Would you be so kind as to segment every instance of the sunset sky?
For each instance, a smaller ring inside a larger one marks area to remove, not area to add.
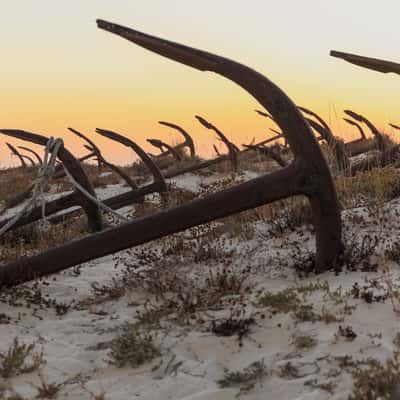
[[[96,19],[101,18],[148,33],[232,58],[254,68],[278,84],[296,103],[313,109],[329,121],[337,135],[350,139],[357,133],[341,121],[343,108],[350,108],[367,116],[389,134],[388,122],[400,124],[400,76],[365,70],[329,56],[332,49],[400,62],[399,44],[400,30],[400,0],[337,0],[329,2],[320,0],[205,0],[199,1],[177,0],[73,0],[65,1],[43,0],[1,0],[0,125],[4,128],[17,128],[64,138],[67,147],[79,156],[85,153],[81,142],[73,137],[65,128],[71,126],[95,138],[94,128],[99,127],[114,130],[130,137],[150,151],[144,139],[154,137],[173,143],[181,139],[176,133],[157,124],[158,119],[180,124],[192,133],[201,155],[212,156],[212,144],[216,142],[213,133],[200,126],[193,115],[200,114],[215,124],[238,145],[268,136],[271,123],[254,113],[259,106],[247,93],[227,80],[211,73],[202,73],[158,56],[97,28]],[[107,158],[120,165],[134,160],[129,150],[99,137],[97,141]],[[5,147],[5,138],[0,138],[1,166],[18,164]],[[24,144],[16,140],[8,139],[11,143]]]

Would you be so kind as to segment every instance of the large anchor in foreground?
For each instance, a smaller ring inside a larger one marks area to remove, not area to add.
[[[10,286],[63,270],[69,267],[162,237],[198,225],[295,195],[305,195],[309,200],[313,211],[316,240],[316,251],[315,270],[324,271],[334,264],[342,250],[340,208],[331,174],[321,151],[308,125],[294,104],[279,87],[262,75],[246,66],[229,59],[152,36],[99,19],[98,25],[101,29],[114,33],[130,41],[159,54],[202,71],[211,71],[221,75],[236,83],[253,96],[264,107],[269,111],[287,137],[294,154],[294,161],[287,167],[181,206],[172,208],[122,225],[46,251],[32,257],[24,258],[0,267],[0,286]]]

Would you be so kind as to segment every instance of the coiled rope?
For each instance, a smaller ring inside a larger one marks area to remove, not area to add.
[[[45,152],[42,166],[39,169],[38,176],[34,181],[31,198],[29,200],[18,213],[7,222],[0,230],[0,236],[2,235],[15,225],[19,219],[25,215],[28,215],[38,200],[40,201],[41,211],[42,215],[40,229],[43,230],[47,230],[50,224],[45,214],[46,208],[46,202],[45,193],[48,187],[49,181],[55,173],[56,161],[59,149],[64,146],[63,140],[59,138],[50,137],[45,147]],[[68,170],[63,163],[64,172],[75,189],[79,190],[83,194],[91,201],[107,212],[110,213],[118,219],[128,223],[129,219],[110,208],[88,192],[77,182]]]

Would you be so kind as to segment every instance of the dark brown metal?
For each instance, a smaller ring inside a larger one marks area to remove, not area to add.
[[[331,56],[339,58],[351,63],[365,68],[384,73],[393,73],[400,74],[400,64],[392,62],[379,59],[373,58],[347,53],[332,50],[330,53]]]
[[[254,146],[262,146],[272,142],[281,138],[284,138],[284,134],[282,133],[278,133],[277,135],[254,144],[242,145],[245,147],[253,145]],[[244,151],[246,151],[245,149]]]
[[[255,109],[257,110],[253,110],[257,113],[262,116],[270,119],[275,122],[274,118],[268,113],[264,111],[259,110]]]
[[[395,124],[389,123],[390,126],[395,129],[400,130],[400,126]]]
[[[148,142],[153,146],[159,149],[162,153],[162,155],[168,154],[168,153],[172,155],[178,162],[182,161],[182,157],[176,149],[177,148],[173,147],[166,143],[158,139],[147,139],[147,143]],[[163,148],[167,148],[165,152],[163,152]]]
[[[97,145],[94,142],[81,132],[76,130],[76,129],[69,127],[67,129],[74,134],[83,140],[87,143],[88,143],[92,150],[96,155],[97,157],[97,154],[101,154],[101,152]],[[101,164],[102,164],[99,158],[96,157],[97,159],[99,173],[101,170]]]
[[[221,155],[216,145],[214,144],[213,143],[213,148],[218,157],[222,156]]]
[[[238,147],[234,144],[214,125],[200,116],[196,115],[195,117],[204,127],[217,133],[217,134],[219,138],[226,146],[228,150],[229,159],[230,159],[232,165],[232,169],[235,171],[239,170],[238,169],[238,154],[240,151]]]
[[[79,162],[75,158],[64,146],[60,146],[58,153],[58,157],[66,167],[75,180],[90,194],[95,197],[96,194]],[[88,226],[91,231],[98,231],[102,229],[102,225],[101,214],[97,204],[88,199],[86,196],[79,191],[75,191],[74,195],[78,202],[84,210],[87,216]],[[48,143],[48,138],[41,135],[21,130],[5,129],[0,129],[0,133],[23,140],[44,146]]]
[[[30,157],[24,154],[20,153],[22,158],[23,158],[30,162],[31,165],[29,166],[34,167],[36,166],[34,160]]]
[[[95,149],[93,148],[89,145],[84,145],[84,147],[88,150],[93,152],[98,160],[99,160],[101,164],[107,167],[112,171],[114,172],[124,180],[128,186],[129,186],[134,190],[138,189],[138,187],[134,181],[130,178],[130,176],[117,166],[105,160],[101,153],[98,152],[97,148]],[[144,201],[144,198],[141,200]]]
[[[332,151],[334,155],[338,169],[342,172],[346,171],[350,167],[350,162],[344,150],[344,145],[336,140],[333,135],[331,131],[326,130],[324,126],[323,126],[311,119],[306,118],[307,121],[314,130],[320,134],[322,138],[326,141],[329,147]]]
[[[265,155],[270,158],[277,162],[281,167],[285,167],[288,165],[287,163],[282,157],[279,153],[268,147],[263,146],[251,145],[242,145],[248,149],[254,150],[260,153],[261,154]]]
[[[348,118],[343,118],[344,121],[351,125],[356,126],[359,131],[361,138],[361,139],[365,140],[367,139],[364,131],[361,125],[354,121]]]
[[[180,126],[169,122],[163,121],[159,121],[158,123],[176,130],[181,134],[182,134],[185,140],[181,143],[174,147],[177,151],[186,147],[189,147],[190,157],[193,158],[196,156],[194,142],[190,134],[184,129]]]
[[[133,190],[138,188],[134,181],[119,167],[107,161],[103,156],[98,146],[91,140],[85,135],[79,131],[78,131],[73,128],[68,128],[68,130],[88,143],[88,145],[85,145],[85,148],[94,153],[98,161],[99,170],[101,170],[101,164],[107,167],[121,177]]]
[[[316,236],[316,271],[322,271],[333,265],[342,251],[340,208],[331,174],[320,149],[308,125],[290,99],[274,84],[258,72],[236,62],[216,55],[144,34],[131,29],[104,21],[98,21],[98,27],[121,36],[152,51],[197,69],[213,71],[237,83],[259,101],[274,117],[279,125],[286,133],[295,157],[294,161],[288,166],[278,171],[249,181],[179,207],[169,209],[158,213],[50,250],[29,258],[24,258],[0,268],[0,286],[10,286],[65,269],[69,267],[171,234],[182,230],[284,198],[302,194],[309,198],[313,210]]]
[[[9,143],[6,143],[7,146],[13,155],[17,156],[21,163],[22,167],[26,168],[27,166],[27,165],[23,157],[22,156],[14,146]]]
[[[356,175],[359,172],[370,170],[373,168],[381,168],[391,164],[399,159],[400,155],[400,145],[395,145],[389,149],[374,155],[374,156],[365,159],[352,166],[350,171],[352,176]]]
[[[337,140],[330,128],[328,124],[317,114],[311,110],[304,107],[298,106],[299,110],[308,115],[316,119],[318,123],[308,118],[306,119],[314,130],[319,133],[326,142],[333,152],[339,169],[341,171],[347,170],[350,164],[349,160],[346,154],[344,149],[344,145]]]
[[[260,110],[255,110],[255,112],[262,116],[270,119],[274,122],[276,123],[276,122],[272,116],[268,113],[264,112]],[[269,128],[271,131],[279,135],[283,135],[284,143],[284,147],[288,147],[288,143],[286,137],[283,133],[276,130],[272,128]],[[268,143],[266,142],[262,143],[260,144],[262,145]]]
[[[53,176],[53,179],[58,179],[62,178],[66,176],[62,163],[58,163],[55,168],[55,172]],[[77,159],[80,163],[82,163],[87,160],[91,158],[96,157],[96,155],[92,150],[90,153]]]
[[[144,196],[155,192],[164,193],[167,191],[167,186],[164,178],[159,169],[141,147],[131,140],[121,135],[114,132],[102,130],[95,131],[102,135],[118,142],[132,148],[147,166],[150,170],[154,178],[154,182],[141,188],[117,195],[101,201],[105,204],[113,209],[118,209],[133,203],[142,203]],[[46,204],[46,215],[49,216],[68,208],[81,205],[80,204],[74,192],[58,199],[51,201]],[[41,208],[37,207],[30,212],[30,214],[19,219],[13,227],[13,229],[33,222],[41,218]],[[77,213],[74,211],[63,213],[62,218],[54,217],[57,220],[65,220]],[[4,226],[9,220],[0,221],[0,227]]]
[[[42,160],[38,153],[28,147],[24,146],[17,146],[18,148],[26,151],[34,155],[37,160],[39,165],[42,165]]]
[[[127,147],[131,148],[139,157],[151,172],[154,178],[154,182],[158,184],[159,192],[162,193],[167,190],[167,186],[164,178],[160,170],[157,166],[145,151],[136,143],[130,139],[120,134],[113,131],[97,128],[96,129],[96,133],[97,133],[112,140],[120,143]]]
[[[367,118],[351,110],[344,110],[345,113],[352,118],[361,123],[364,123],[370,130],[375,137],[378,149],[382,151],[388,150],[387,149],[383,136],[376,126],[370,122]]]

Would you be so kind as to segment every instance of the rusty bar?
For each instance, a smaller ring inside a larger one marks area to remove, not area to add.
[[[311,119],[306,118],[307,121],[314,130],[319,133],[324,140],[327,141],[328,146],[330,147],[334,155],[339,171],[345,171],[350,167],[350,162],[344,150],[344,145],[336,140],[331,132],[326,130],[324,125],[323,126]]]
[[[361,125],[354,121],[348,118],[343,118],[344,121],[351,125],[356,126],[359,131],[361,138],[361,139],[365,140],[367,139],[364,131]]]
[[[28,147],[24,146],[17,146],[18,148],[26,151],[34,155],[37,160],[39,165],[42,165],[42,160],[38,153],[37,152],[33,150]]]
[[[322,270],[333,263],[342,249],[340,209],[332,177],[323,155],[308,125],[293,103],[280,88],[259,73],[237,62],[206,52],[152,36],[112,23],[100,19],[97,23],[99,28],[118,35],[151,51],[202,71],[210,71],[221,75],[236,83],[248,92],[272,115],[279,126],[286,135],[295,157],[294,163],[302,166],[306,172],[306,176],[303,188],[311,203],[315,218],[315,224],[317,248],[316,265],[317,270]],[[314,187],[306,189],[308,182]]]
[[[157,148],[162,152],[163,152],[162,155],[171,154],[178,162],[182,161],[182,157],[176,149],[176,147],[173,147],[166,143],[158,139],[147,139],[147,142],[151,144],[153,146]],[[167,149],[164,153],[163,151],[164,146]]]
[[[136,143],[130,139],[120,134],[113,131],[97,128],[96,129],[96,133],[97,133],[112,140],[116,141],[130,148],[137,154],[153,175],[154,181],[158,183],[159,191],[161,193],[167,191],[167,186],[164,178],[160,170],[157,166],[145,151]]]
[[[331,56],[342,59],[346,61],[361,67],[384,73],[393,73],[400,74],[400,64],[380,59],[372,58],[353,54],[336,51],[332,50],[330,53]]]
[[[25,168],[27,167],[27,165],[24,159],[20,153],[18,151],[12,144],[8,143],[6,143],[7,146],[13,155],[17,156],[21,163],[21,166]]]
[[[187,147],[189,148],[190,156],[192,158],[194,158],[196,154],[195,151],[195,147],[194,142],[190,134],[184,129],[180,126],[179,125],[164,121],[158,121],[159,124],[169,127],[176,130],[181,134],[182,134],[185,140],[181,143],[176,146],[175,147],[176,151],[182,148]]]
[[[202,117],[198,115],[194,116],[200,123],[202,125],[207,129],[211,130],[217,133],[217,134],[220,139],[224,143],[228,150],[229,159],[230,159],[232,165],[232,169],[235,171],[239,170],[238,169],[238,154],[240,151],[237,146],[230,141],[229,140],[217,127]]]
[[[138,189],[138,187],[134,181],[130,178],[130,176],[117,166],[109,162],[105,159],[104,158],[101,153],[97,152],[99,151],[97,147],[93,148],[89,145],[84,145],[84,147],[88,150],[93,152],[97,158],[101,163],[102,164],[110,169],[110,170],[114,172],[124,180],[128,186],[129,186],[134,190]]]
[[[81,166],[74,156],[63,146],[61,146],[58,151],[58,157],[66,167],[76,181],[89,193],[96,198],[95,192],[90,182]],[[88,226],[91,231],[98,231],[102,229],[102,224],[100,211],[97,205],[86,197],[82,192],[76,191],[74,195],[84,210],[87,216]],[[44,136],[37,134],[21,130],[5,129],[0,129],[0,133],[23,140],[38,144],[44,146],[48,143],[48,138]]]
[[[245,147],[249,149],[254,150],[272,159],[278,163],[281,167],[285,167],[287,166],[287,162],[282,158],[280,154],[274,151],[271,148],[263,146],[251,145],[244,145]]]
[[[342,250],[340,209],[331,175],[320,148],[308,125],[294,104],[279,87],[257,72],[234,61],[195,49],[138,32],[122,26],[99,20],[98,27],[123,37],[139,45],[159,54],[201,70],[211,70],[237,83],[257,99],[273,116],[287,137],[296,159],[288,166],[276,172],[233,187],[186,205],[168,210],[59,247],[33,257],[20,260],[0,268],[0,281],[3,286],[8,286],[40,276],[56,272],[74,265],[102,256],[200,224],[238,212],[293,195],[304,194],[309,198],[313,210],[317,252],[316,257],[316,271],[323,271],[334,264]]]
[[[345,113],[352,118],[361,123],[364,123],[370,130],[375,137],[377,144],[377,146],[380,151],[383,151],[387,150],[383,136],[381,133],[373,123],[365,117],[351,110],[344,110],[344,114]]]

